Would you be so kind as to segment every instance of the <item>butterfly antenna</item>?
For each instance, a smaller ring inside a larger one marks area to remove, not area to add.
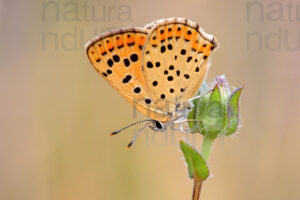
[[[144,122],[151,121],[151,122],[154,120],[150,119],[146,119],[148,120],[142,120],[131,124],[126,126],[123,128],[122,128],[119,130],[112,132],[111,135],[114,135],[119,133],[124,130],[133,126]]]
[[[149,122],[141,128],[138,132],[134,137],[132,140],[127,146],[128,150],[130,148],[137,138],[142,131],[151,124],[155,122],[152,120]]]

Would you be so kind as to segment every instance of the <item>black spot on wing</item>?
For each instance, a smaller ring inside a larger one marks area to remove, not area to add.
[[[160,67],[160,62],[156,62],[155,64],[157,68]]]
[[[130,66],[130,62],[128,58],[125,58],[123,61],[125,66],[128,67]]]
[[[174,77],[173,79],[173,76],[168,76],[167,79],[169,81],[173,81]]]
[[[136,62],[138,60],[138,56],[135,52],[134,54],[131,54],[130,58],[132,62]]]
[[[124,77],[122,82],[124,83],[128,83],[132,78],[132,76],[131,75],[127,75]]]
[[[109,59],[108,61],[107,59],[107,63],[109,67],[112,67],[113,65],[114,64],[112,59]]]
[[[140,87],[136,87],[135,89],[134,87],[134,93],[138,93],[137,94],[141,92],[141,88]]]
[[[158,82],[157,81],[153,81],[152,85],[153,83],[153,86],[157,86]]]
[[[113,58],[114,62],[119,62],[120,61],[120,57],[118,55],[114,55]]]
[[[164,53],[166,51],[166,47],[165,46],[161,46],[161,53]]]
[[[151,61],[148,61],[147,64],[148,69],[149,68],[153,68],[153,65]]]
[[[109,68],[106,72],[108,73],[106,74],[112,74],[112,72]]]
[[[145,103],[148,104],[150,104],[152,102],[151,99],[147,99],[149,98],[145,99]]]

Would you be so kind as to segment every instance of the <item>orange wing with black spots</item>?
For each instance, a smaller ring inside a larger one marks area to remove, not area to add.
[[[142,60],[142,50],[149,30],[136,28],[127,28],[103,34],[93,40],[86,45],[86,51],[89,59],[92,65],[101,76],[126,99],[133,106],[142,113],[153,119],[163,122],[169,121],[169,118],[163,111],[159,110],[150,97],[143,71],[141,66]]]
[[[188,99],[193,98],[206,77],[209,67],[209,58],[213,50],[217,47],[217,43],[213,36],[207,34],[200,28],[198,24],[192,22],[186,19],[178,18],[159,20],[146,26],[150,31],[147,37],[143,52],[143,62],[142,64],[145,75],[146,82],[150,92],[150,94],[155,104],[164,111],[169,112],[174,112],[176,108],[184,105]]]

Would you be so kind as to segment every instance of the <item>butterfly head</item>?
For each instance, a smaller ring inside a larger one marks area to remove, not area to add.
[[[153,123],[150,125],[148,126],[153,130],[158,132],[162,132],[166,131],[166,124],[160,122],[156,120],[153,120]]]

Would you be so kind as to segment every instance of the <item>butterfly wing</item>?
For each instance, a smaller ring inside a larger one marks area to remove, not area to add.
[[[103,34],[86,44],[86,51],[89,59],[92,65],[99,74],[114,88],[133,106],[142,113],[153,119],[163,122],[169,120],[165,113],[158,109],[151,100],[144,76],[141,66],[142,50],[144,44],[149,30],[140,28],[127,28]]]
[[[194,96],[201,85],[207,74],[209,66],[209,57],[211,53],[217,46],[217,44],[213,36],[207,34],[200,28],[198,24],[192,22],[186,19],[178,18],[159,20],[146,26],[151,28],[146,41],[143,54],[143,61],[142,66],[145,74],[145,78],[152,98],[156,105],[163,110],[169,112],[173,112],[177,106],[181,106],[190,98]]]

